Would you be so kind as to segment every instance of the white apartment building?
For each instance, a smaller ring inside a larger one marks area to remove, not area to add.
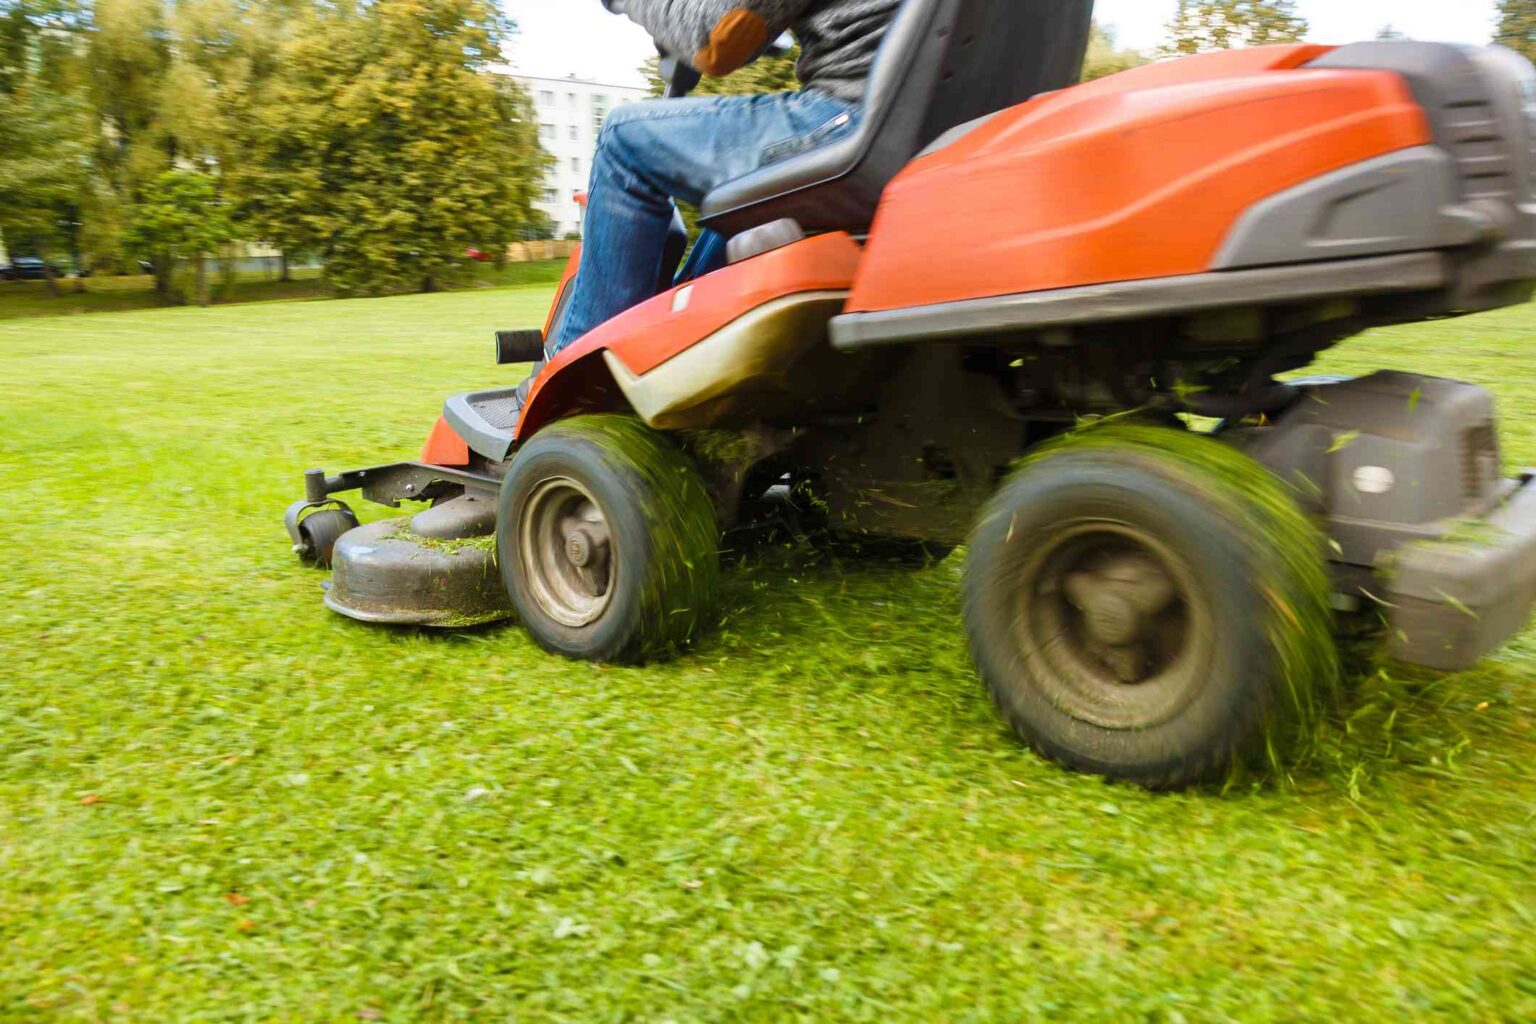
[[[556,238],[581,230],[583,212],[574,199],[576,193],[586,191],[598,134],[609,112],[618,106],[646,98],[646,89],[606,84],[574,77],[552,78],[516,76],[532,99],[537,116],[539,137],[543,149],[555,158],[554,164],[548,168],[541,195],[535,205],[554,221]]]

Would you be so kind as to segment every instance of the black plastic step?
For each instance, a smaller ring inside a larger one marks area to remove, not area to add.
[[[444,402],[443,417],[474,452],[494,461],[504,461],[510,453],[515,439],[514,433],[522,405],[515,387],[469,392],[450,397]]]

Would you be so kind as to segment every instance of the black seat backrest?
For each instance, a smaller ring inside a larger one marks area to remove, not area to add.
[[[891,179],[930,143],[952,128],[1078,82],[1087,47],[1094,0],[906,0],[887,31],[872,68],[858,128],[843,139],[729,182],[713,191],[704,201],[702,223],[730,235],[779,218],[794,218],[807,230],[864,230],[870,224],[880,195]]]

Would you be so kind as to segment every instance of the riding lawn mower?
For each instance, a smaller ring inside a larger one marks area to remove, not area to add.
[[[1470,314],[1528,301],[1536,284],[1536,70],[1512,51],[1408,41],[1272,46],[1172,59],[1080,85],[1092,0],[906,0],[882,42],[856,132],[722,186],[704,200],[701,223],[729,238],[729,265],[698,277],[678,272],[675,250],[657,294],[547,358],[521,396],[509,381],[448,398],[418,461],[306,477],[305,496],[286,516],[295,550],[333,572],[325,604],[359,621],[446,627],[515,617],[545,649],[570,658],[625,662],[663,657],[707,630],[717,592],[722,532],[783,493],[806,494],[838,534],[932,558],[965,544],[964,616],[975,664],[1005,719],[1023,741],[1068,767],[1157,788],[1182,786],[1221,775],[1306,714],[1337,671],[1334,616],[1378,614],[1391,656],[1444,671],[1470,665],[1525,628],[1536,600],[1536,481],[1503,475],[1493,400],[1482,387],[1392,369],[1357,379],[1297,377],[1320,352],[1370,328]],[[498,334],[499,364],[540,361],[568,302],[580,255],[568,267],[543,330]],[[426,502],[413,516],[363,526],[336,495],[355,490],[374,503]],[[697,79],[681,61],[667,61],[675,96]]]

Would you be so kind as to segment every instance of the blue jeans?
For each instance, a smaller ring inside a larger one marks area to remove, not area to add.
[[[758,169],[765,162],[765,150],[813,138],[819,146],[851,132],[858,116],[858,107],[813,89],[798,93],[751,96],[716,96],[647,101],[619,107],[609,115],[600,134],[590,181],[585,236],[572,298],[548,348],[551,355],[613,317],[656,294],[657,282],[674,269],[661,267],[667,236],[675,215],[674,198],[698,205],[713,188]],[[704,271],[722,260],[723,240],[707,235],[699,242]]]

